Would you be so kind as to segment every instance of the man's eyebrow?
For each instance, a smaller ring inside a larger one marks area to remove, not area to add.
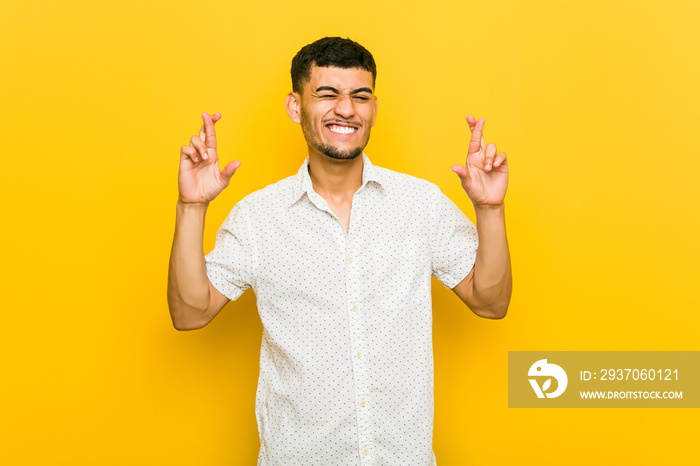
[[[351,94],[355,94],[365,92],[372,94],[373,90],[367,87],[362,87],[364,88],[359,88],[352,91],[351,90]]]
[[[330,91],[335,93],[339,93],[340,92],[336,89],[330,86],[321,86],[314,91],[317,92],[317,93],[323,91]]]

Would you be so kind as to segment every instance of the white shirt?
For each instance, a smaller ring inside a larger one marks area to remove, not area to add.
[[[363,184],[353,196],[348,233],[312,185],[306,160],[297,174],[244,197],[232,210],[218,232],[215,248],[206,258],[208,277],[215,288],[232,301],[250,286],[255,292],[263,330],[256,408],[260,442],[258,465],[290,466],[381,465],[433,465],[433,376],[431,274],[451,289],[467,275],[474,264],[477,247],[477,229],[436,186],[424,180],[373,166],[363,153]]]

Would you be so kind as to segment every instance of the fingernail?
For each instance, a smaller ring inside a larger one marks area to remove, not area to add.
[[[204,160],[208,160],[208,155],[205,151],[202,155],[202,156]]]

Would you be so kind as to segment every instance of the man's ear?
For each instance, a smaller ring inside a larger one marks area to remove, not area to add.
[[[301,96],[295,92],[290,92],[286,97],[285,103],[287,112],[290,118],[293,122],[298,124],[301,122],[300,115]]]
[[[373,127],[376,121],[378,109],[378,100],[376,96],[374,96],[374,113],[371,125]]]

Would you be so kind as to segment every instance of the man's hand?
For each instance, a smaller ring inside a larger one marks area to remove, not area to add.
[[[475,207],[486,206],[496,206],[502,204],[506,193],[508,178],[508,171],[505,152],[497,153],[496,145],[492,142],[485,146],[482,132],[485,122],[483,118],[476,120],[473,115],[468,115],[467,120],[472,133],[465,166],[457,165],[452,166],[452,170],[460,177],[462,186]]]
[[[179,202],[186,204],[208,204],[224,189],[228,186],[231,178],[240,165],[239,161],[233,161],[226,165],[223,170],[219,171],[216,136],[214,125],[221,117],[220,112],[210,116],[208,113],[203,113],[202,118],[204,123],[197,136],[192,137],[189,145],[181,148],[178,183],[179,187]]]

